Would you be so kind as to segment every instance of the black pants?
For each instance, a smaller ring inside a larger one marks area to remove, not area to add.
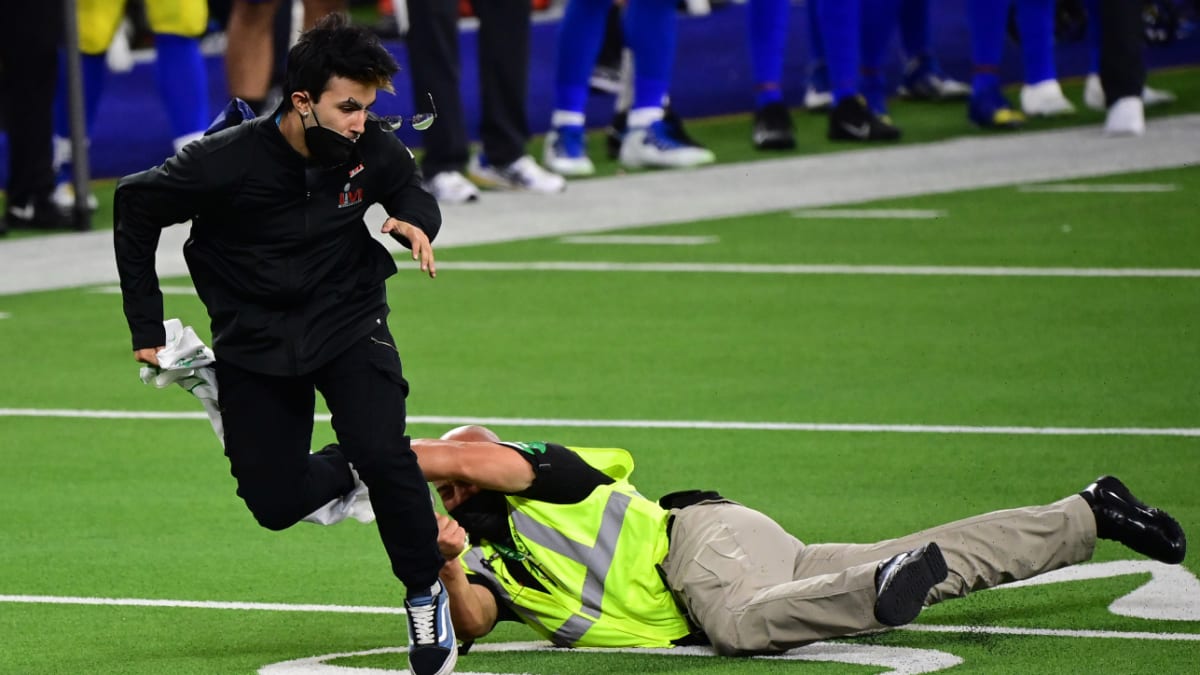
[[[260,524],[275,531],[287,528],[329,501],[349,492],[354,483],[347,461],[367,484],[380,535],[395,574],[408,588],[426,588],[434,583],[444,561],[436,545],[437,529],[430,493],[405,433],[407,385],[395,344],[386,326],[382,326],[312,374],[298,377],[277,377],[254,373],[221,361],[217,353],[217,375],[227,454],[239,494]],[[331,412],[340,449],[310,454],[316,390],[321,392]]]
[[[458,0],[408,0],[410,26],[407,41],[415,110],[428,110],[427,94],[433,95],[439,118],[422,136],[424,152],[421,168],[427,178],[441,171],[462,171],[469,157],[469,138],[460,88],[460,56],[458,38]],[[491,164],[498,166],[509,164],[522,156],[529,136],[526,108],[530,54],[530,30],[531,0],[481,0],[473,3],[479,22],[479,66],[482,106],[481,137],[484,152]]]
[[[1135,0],[1100,0],[1100,52],[1099,73],[1107,104],[1111,105],[1121,98],[1141,96],[1146,78],[1146,69],[1144,55],[1143,21],[1141,15],[1143,2]]]
[[[52,110],[57,73],[58,47],[62,40],[62,1],[22,2],[14,0],[0,0],[0,102],[7,131],[9,163],[7,194],[8,204],[22,206],[49,196],[54,187],[54,175],[51,164]]]

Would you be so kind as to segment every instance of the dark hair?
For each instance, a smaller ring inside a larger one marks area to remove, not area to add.
[[[313,28],[303,33],[288,54],[283,82],[284,109],[291,108],[291,93],[298,91],[310,91],[315,103],[325,89],[331,77],[338,76],[361,83],[372,85],[389,92],[394,91],[391,79],[400,69],[392,55],[381,45],[376,35],[365,27],[351,25],[345,15],[334,12],[320,19]]]

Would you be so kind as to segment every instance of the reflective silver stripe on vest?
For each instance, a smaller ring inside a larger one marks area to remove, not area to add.
[[[512,598],[499,580],[483,557],[482,550],[478,547],[473,547],[464,555],[468,568],[472,573],[476,573],[488,580],[490,587],[498,594],[505,605],[518,614],[528,622],[541,627],[543,631],[548,633],[549,629],[545,627],[536,615],[516,605]]]
[[[607,575],[611,567],[626,512],[631,502],[631,496],[618,492],[611,492],[605,507],[595,544],[591,546],[572,540],[557,530],[538,522],[519,510],[514,510],[511,515],[514,526],[520,535],[541,546],[583,565],[587,571],[581,591],[581,612],[596,619],[600,618]],[[556,631],[552,640],[555,644],[572,645],[584,635],[594,622],[584,617],[572,616]]]

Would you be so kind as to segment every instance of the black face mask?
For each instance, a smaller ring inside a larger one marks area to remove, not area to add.
[[[448,512],[468,533],[474,540],[487,540],[492,542],[510,544],[511,540],[507,520],[508,511],[505,496],[501,493],[488,490],[481,490]]]
[[[304,129],[305,143],[314,160],[325,167],[337,167],[357,159],[357,147],[355,142],[339,133],[321,125],[313,109],[314,125]]]

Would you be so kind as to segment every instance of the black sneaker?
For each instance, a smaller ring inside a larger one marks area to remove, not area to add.
[[[1137,552],[1164,563],[1177,564],[1184,560],[1186,553],[1186,537],[1179,523],[1168,514],[1160,509],[1149,507],[1137,499],[1120,480],[1111,476],[1103,476],[1084,489],[1080,494],[1089,504],[1095,517],[1098,537],[1117,541]]]
[[[874,609],[875,618],[883,625],[896,626],[908,624],[918,616],[929,592],[933,587],[947,578],[948,570],[944,557],[936,543],[929,543],[923,547],[901,554],[881,563],[876,573],[877,598]]]
[[[450,616],[447,593],[439,580],[431,588],[418,592],[410,592],[405,601],[408,626],[408,650],[409,670],[414,675],[447,675],[453,672],[458,653],[455,635]]]
[[[55,206],[50,197],[41,198],[22,205],[8,204],[4,218],[4,229],[30,229],[37,230],[60,229],[73,229],[75,225],[71,214]]]
[[[900,129],[893,125],[888,117],[875,114],[868,106],[862,95],[842,99],[829,113],[828,138],[832,140],[863,141],[890,141],[899,139],[901,135]]]
[[[775,101],[755,110],[753,127],[752,140],[755,147],[761,150],[783,150],[796,148],[796,144],[793,132],[793,126],[789,111],[786,105],[780,101]]]

